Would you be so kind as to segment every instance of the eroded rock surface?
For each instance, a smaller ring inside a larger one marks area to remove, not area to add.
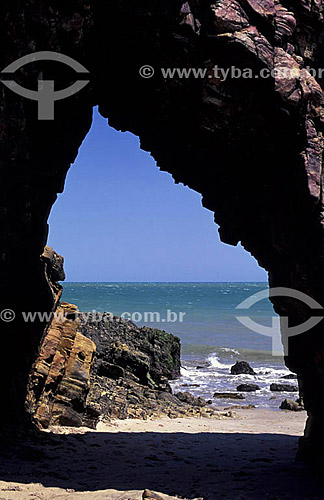
[[[58,308],[52,323],[46,334],[30,378],[29,391],[27,398],[27,406],[37,424],[41,427],[46,428],[50,425],[79,426],[84,425],[94,427],[98,420],[99,414],[86,403],[87,396],[90,388],[90,372],[93,362],[96,348],[94,343],[79,332],[80,324],[77,314],[77,307],[63,302]]]

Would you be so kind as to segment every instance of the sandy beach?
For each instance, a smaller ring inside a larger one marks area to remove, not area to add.
[[[87,429],[55,428],[11,448],[1,460],[0,500],[10,500],[34,498],[46,499],[139,500],[146,488],[160,493],[163,499],[177,496],[190,499],[201,498],[205,500],[262,499],[274,500],[311,499],[323,498],[318,480],[301,464],[295,461],[298,437],[302,435],[306,416],[305,412],[290,412],[252,409],[236,411],[236,418],[211,419],[197,418],[147,420],[119,420],[108,424],[100,423],[94,432]]]

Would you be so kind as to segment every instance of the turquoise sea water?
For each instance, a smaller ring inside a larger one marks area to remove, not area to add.
[[[271,382],[278,382],[279,377],[289,372],[284,366],[282,357],[272,356],[271,349],[271,338],[250,331],[236,319],[238,312],[235,308],[245,299],[254,294],[268,288],[267,283],[64,283],[63,300],[76,304],[82,312],[96,311],[101,312],[107,311],[118,316],[128,312],[127,319],[132,315],[133,321],[140,325],[144,325],[165,330],[180,337],[182,348],[182,378],[172,385],[176,388],[187,387],[191,392],[209,397],[217,390],[235,390],[236,383],[253,381],[262,387],[262,391],[247,396],[246,403],[253,403],[259,406],[278,407],[278,401],[270,400],[271,394],[268,389]],[[269,300],[263,300],[255,304],[247,314],[258,323],[269,326],[275,313]],[[258,377],[244,376],[233,377],[229,373],[229,368],[237,360],[248,360],[258,373]],[[182,313],[183,321],[175,320],[175,314],[170,316],[173,321],[166,321],[168,310],[178,315]],[[160,321],[147,321],[153,319],[147,314],[144,322],[144,313],[160,313]]]

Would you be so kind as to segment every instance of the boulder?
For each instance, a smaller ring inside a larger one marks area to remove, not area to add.
[[[229,399],[244,399],[244,397],[242,394],[229,392],[215,392],[213,396],[214,398]]]
[[[242,392],[254,392],[261,389],[258,385],[254,384],[241,384],[237,386],[237,391]]]
[[[286,379],[288,380],[293,379],[297,379],[297,375],[296,375],[292,373],[291,374],[285,375],[280,378],[282,379]]]
[[[298,392],[298,387],[294,385],[286,384],[282,384],[272,383],[270,386],[270,390],[274,392]]]
[[[207,403],[204,397],[198,397],[196,398],[195,396],[188,392],[179,392],[174,395],[181,401],[189,404],[192,406],[197,406],[201,407],[206,406]]]
[[[235,366],[234,364],[231,368],[231,374],[234,375],[245,374],[252,375],[256,375],[256,374],[252,367],[245,361],[236,361]]]
[[[280,409],[294,411],[303,411],[304,409],[304,407],[299,405],[299,403],[290,399],[286,399],[281,403],[280,408]]]

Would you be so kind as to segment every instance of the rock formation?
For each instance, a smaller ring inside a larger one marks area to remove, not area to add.
[[[303,405],[300,405],[298,401],[299,400],[295,401],[286,398],[281,404],[280,407],[280,409],[292,411],[303,411],[304,409]]]
[[[30,376],[26,405],[34,421],[39,427],[44,428],[55,425],[96,427],[99,417],[103,420],[133,418],[144,419],[165,416],[172,418],[188,416],[223,418],[231,415],[207,407],[204,398],[196,398],[188,392],[173,395],[168,380],[177,378],[180,374],[180,342],[178,338],[163,331],[146,327],[140,328],[131,322],[106,314],[81,314],[76,306],[63,302],[59,306],[51,324],[45,335],[37,358]]]
[[[246,374],[249,375],[256,375],[256,373],[250,365],[245,361],[236,361],[235,365],[232,366],[230,370],[231,374],[234,375]]]
[[[144,419],[165,416],[172,418],[187,416],[199,416],[220,418],[227,414],[222,414],[213,408],[207,407],[204,398],[196,398],[188,392],[173,394],[168,381],[180,377],[180,342],[178,338],[163,331],[146,327],[139,328],[134,323],[104,314],[100,321],[95,321],[95,315],[88,315],[86,323],[81,328],[82,333],[92,339],[97,346],[94,365],[91,374],[91,386],[87,401],[104,419],[117,418],[139,418]]]
[[[293,385],[288,384],[284,384],[272,383],[270,386],[270,391],[277,392],[296,392],[298,391],[298,387]]]
[[[246,384],[241,384],[236,387],[237,391],[242,392],[253,392],[257,391],[261,389],[258,385],[254,384],[244,383]]]
[[[203,195],[203,205],[214,212],[222,241],[234,245],[241,243],[269,273],[270,285],[298,289],[324,305],[323,278],[323,191],[322,187],[323,113],[322,75],[324,6],[322,0],[189,0],[88,2],[81,0],[65,2],[31,0],[27,2],[3,0],[0,7],[1,69],[30,52],[52,50],[73,57],[91,71],[91,84],[72,98],[55,103],[55,121],[37,121],[37,104],[20,97],[1,84],[0,95],[1,122],[0,205],[0,280],[1,310],[10,309],[16,312],[16,320],[1,324],[2,353],[15,353],[15,369],[3,362],[0,369],[0,390],[7,409],[1,412],[1,421],[22,417],[28,374],[47,324],[40,320],[28,325],[21,317],[21,311],[51,311],[55,305],[55,298],[46,276],[46,262],[41,258],[47,237],[47,218],[58,193],[63,191],[65,176],[91,124],[91,108],[98,103],[100,112],[116,130],[129,131],[139,136],[142,148],[150,152],[161,169],[171,173],[176,182],[182,182]],[[321,324],[301,335],[290,338],[286,364],[296,374],[309,418],[302,446],[305,453],[322,453],[324,440],[322,418],[324,407],[324,354],[323,328]],[[288,317],[291,325],[297,325],[309,317],[309,309],[297,300],[278,297],[272,301],[278,314]],[[17,78],[25,86],[36,89],[39,72],[53,80],[53,69],[38,63],[18,73]],[[160,68],[201,68],[208,70],[203,78],[164,77]],[[213,71],[214,66],[225,69],[235,67],[252,70],[253,78],[222,78]],[[56,86],[63,88],[74,78],[59,64],[55,73]],[[152,78],[140,78],[139,69],[144,65],[151,65],[156,71]],[[261,69],[271,72],[271,78],[259,78]]]
[[[100,414],[93,409],[86,401],[90,386],[90,371],[93,363],[96,347],[94,343],[79,332],[80,326],[80,321],[77,314],[77,307],[63,302],[58,308],[52,323],[45,336],[41,346],[39,355],[31,373],[26,403],[28,410],[33,416],[34,421],[41,427],[46,428],[51,425],[79,426],[83,425],[95,428]]]

